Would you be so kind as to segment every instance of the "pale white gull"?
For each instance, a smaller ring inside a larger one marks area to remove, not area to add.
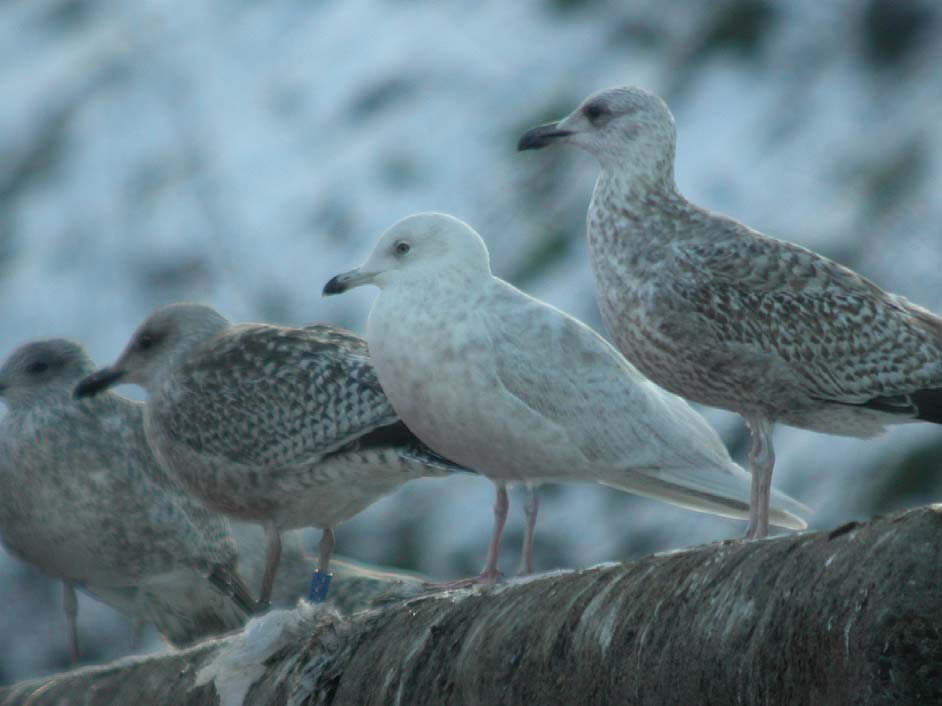
[[[138,621],[153,621],[168,640],[179,647],[206,636],[240,628],[255,603],[236,572],[236,551],[225,520],[213,516],[170,484],[151,453],[143,433],[143,405],[108,392],[93,400],[76,401],[71,394],[76,383],[95,368],[80,345],[60,338],[27,343],[14,351],[0,368],[0,396],[9,408],[0,423],[0,536],[11,553],[63,582],[72,657],[78,659],[75,587],[82,588]]]
[[[364,340],[347,331],[329,325],[294,328],[255,323],[234,325],[209,306],[186,303],[160,307],[142,323],[115,364],[86,378],[76,389],[76,395],[90,395],[118,382],[137,383],[147,391],[144,431],[162,466],[183,488],[215,511],[236,519],[262,524],[268,536],[267,560],[259,601],[268,605],[281,553],[281,531],[312,525],[322,529],[319,566],[312,579],[311,600],[324,600],[330,583],[329,562],[334,546],[333,528],[409,480],[425,476],[439,476],[462,470],[425,447],[399,420],[378,383]]]
[[[368,320],[367,338],[379,380],[400,417],[430,448],[490,477],[498,487],[494,533],[485,569],[478,580],[491,581],[496,577],[499,543],[507,508],[506,484],[578,481],[597,482],[692,509],[737,518],[749,515],[749,476],[733,462],[715,431],[681,399],[661,390],[642,376],[610,345],[588,327],[560,311],[527,295],[491,274],[487,248],[474,230],[451,216],[433,213],[410,216],[384,232],[364,266],[333,278],[323,291],[332,295],[370,282],[381,288]],[[790,528],[803,528],[806,508],[784,495],[776,494],[772,522]]]
[[[593,94],[563,121],[529,130],[517,145],[523,151],[563,142],[583,148],[598,159],[602,168],[588,211],[587,235],[603,321],[619,348],[644,374],[668,390],[692,400],[740,413],[751,430],[752,512],[747,537],[758,538],[767,535],[769,491],[774,461],[772,433],[775,422],[832,434],[871,438],[887,425],[921,421],[942,424],[942,318],[880,288],[857,273],[804,248],[764,236],[742,224],[692,204],[679,193],[674,178],[676,130],[672,114],[659,96],[627,86]]]

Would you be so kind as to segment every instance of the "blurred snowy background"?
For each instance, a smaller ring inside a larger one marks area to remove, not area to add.
[[[676,115],[679,134],[677,179],[688,198],[773,235],[812,247],[937,312],[942,307],[942,5],[931,0],[652,1],[542,0],[432,2],[420,0],[206,0],[6,0],[0,14],[0,356],[29,338],[63,335],[83,341],[102,365],[114,358],[135,326],[156,305],[185,298],[210,303],[234,320],[338,323],[362,332],[371,291],[324,301],[318,293],[329,276],[358,264],[382,229],[415,210],[446,210],[472,223],[488,241],[496,273],[599,328],[583,235],[584,214],[598,167],[575,148],[518,155],[514,143],[525,128],[568,113],[590,90],[635,83],[664,95]],[[778,428],[776,485],[814,507],[813,526],[824,527],[942,498],[942,433],[928,425],[898,428],[873,443]],[[455,578],[477,571],[484,559],[494,488],[481,479],[415,482],[338,530],[338,550],[359,559]],[[578,567],[742,534],[744,526],[597,487],[545,487],[537,537],[538,568]],[[67,654],[59,586],[4,554],[0,558],[0,684],[65,667]],[[79,622],[90,662],[127,653],[132,629],[117,613],[83,597]],[[738,417],[705,409],[739,460],[745,457],[747,437]],[[521,494],[515,493],[502,564],[508,575],[515,571],[522,526]],[[148,633],[143,649],[162,648]]]

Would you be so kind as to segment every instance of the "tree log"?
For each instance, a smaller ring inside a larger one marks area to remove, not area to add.
[[[276,611],[252,621],[244,632],[174,653],[131,659],[23,683],[0,690],[0,705],[179,706],[221,703],[225,706],[407,704],[411,706],[551,704],[727,705],[928,705],[942,702],[942,504],[824,531],[748,543],[731,541],[645,558],[636,562],[555,573],[484,588],[426,595],[343,617],[331,607],[302,605],[295,611]]]

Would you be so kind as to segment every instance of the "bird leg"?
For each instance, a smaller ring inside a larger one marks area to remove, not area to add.
[[[266,554],[266,560],[264,573],[258,601],[258,613],[263,612],[270,608],[275,578],[280,561],[282,548],[280,533],[274,522],[268,521],[264,526],[268,544]]]
[[[481,583],[494,583],[500,574],[498,566],[501,539],[509,510],[509,499],[505,483],[498,483],[494,509],[494,526],[485,566],[479,578],[482,579]]]
[[[752,436],[752,444],[749,455],[750,468],[752,473],[750,507],[750,519],[745,539],[761,539],[766,537],[768,533],[771,480],[775,459],[772,438],[773,422],[765,418],[751,418],[746,420]]]
[[[328,570],[331,556],[335,546],[335,537],[331,528],[325,528],[322,532],[319,548],[319,566],[312,576],[308,597],[309,602],[320,603],[326,601],[332,577]]]
[[[490,584],[495,582],[500,574],[498,566],[500,543],[509,510],[509,500],[505,483],[496,483],[497,492],[494,507],[494,526],[486,562],[484,568],[479,576],[446,583],[426,583],[422,585],[428,590],[448,590],[466,587],[478,584]]]
[[[521,566],[517,575],[524,576],[532,574],[534,570],[533,559],[534,537],[537,515],[539,508],[539,501],[538,488],[532,484],[527,484],[528,500],[524,508],[526,520],[525,530],[522,547]]]
[[[77,621],[77,599],[74,584],[68,581],[63,581],[63,606],[67,621],[69,634],[70,659],[73,667],[78,664],[80,656]]]
[[[335,537],[331,528],[325,528],[322,532],[322,536],[319,545],[319,572],[327,573],[331,557],[335,547]]]

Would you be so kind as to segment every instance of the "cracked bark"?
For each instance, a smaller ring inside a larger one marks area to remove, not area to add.
[[[329,608],[310,609],[265,656],[260,676],[245,696],[245,706],[278,704],[371,705],[625,704],[662,705],[750,704],[885,705],[942,703],[942,506],[937,505],[826,531],[750,543],[725,542],[621,564],[547,575],[490,588],[419,597],[344,617]],[[0,706],[84,703],[88,706],[219,703],[214,684],[195,686],[197,672],[244,637],[237,635],[179,652],[116,663],[14,685],[0,690]]]

